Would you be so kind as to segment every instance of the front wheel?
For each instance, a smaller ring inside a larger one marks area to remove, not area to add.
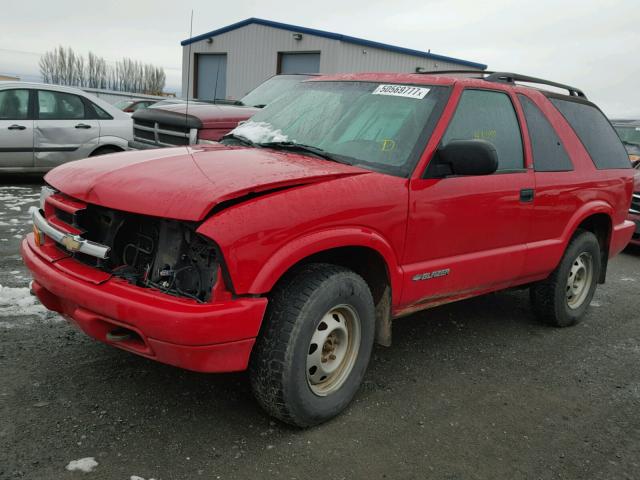
[[[543,321],[553,326],[564,327],[576,324],[584,317],[594,295],[600,273],[601,263],[601,252],[599,242],[593,233],[586,231],[580,231],[574,237],[570,243],[558,267],[547,279],[532,286],[530,290],[531,301],[536,315]]]
[[[276,288],[272,296],[263,327],[253,352],[250,367],[250,380],[255,397],[265,410],[280,420],[297,426],[306,427],[326,421],[341,412],[349,403],[359,388],[368,364],[373,344],[375,323],[375,311],[372,296],[367,284],[360,276],[349,270],[338,266],[323,264],[310,264],[289,276]]]

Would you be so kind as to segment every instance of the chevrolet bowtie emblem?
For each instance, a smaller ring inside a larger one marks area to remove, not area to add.
[[[72,252],[76,252],[80,249],[81,245],[80,241],[76,240],[73,236],[69,235],[65,235],[67,236],[63,237],[60,243],[69,251]]]

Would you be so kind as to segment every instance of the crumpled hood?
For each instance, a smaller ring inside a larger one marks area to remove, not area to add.
[[[223,202],[240,198],[247,195],[285,187],[315,183],[333,178],[366,173],[362,169],[297,154],[261,149],[216,145],[212,146],[183,147],[120,153],[90,158],[65,164],[49,172],[45,179],[51,186],[76,199],[114,209],[153,216],[194,221],[202,220],[212,208]]]

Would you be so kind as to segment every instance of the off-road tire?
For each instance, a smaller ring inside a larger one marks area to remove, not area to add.
[[[284,422],[300,427],[307,427],[321,423],[339,414],[350,402],[358,390],[364,376],[370,357],[374,339],[375,321],[375,309],[370,289],[362,277],[343,267],[327,264],[307,264],[284,278],[273,291],[259,337],[253,351],[249,369],[251,386],[258,403],[270,414]],[[325,396],[319,396],[314,393],[307,377],[307,357],[310,353],[310,342],[323,317],[333,308],[341,305],[350,307],[360,319],[359,349],[352,357],[354,362],[349,374],[337,390]]]
[[[600,276],[601,262],[601,252],[599,243],[595,235],[589,231],[579,230],[571,240],[559,265],[548,278],[531,286],[530,291],[530,296],[533,309],[537,317],[546,324],[557,327],[566,327],[574,325],[581,321],[589,307],[594,294]],[[592,266],[591,279],[586,296],[577,308],[570,308],[567,296],[567,282],[572,266],[582,254],[590,255]]]

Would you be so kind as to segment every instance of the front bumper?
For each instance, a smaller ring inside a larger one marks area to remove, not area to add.
[[[21,244],[22,257],[33,276],[33,290],[44,306],[63,315],[90,336],[105,343],[157,361],[190,370],[204,372],[228,372],[245,370],[268,302],[265,298],[240,298],[226,301],[201,304],[191,300],[172,297],[162,293],[133,286],[119,278],[109,278],[98,283],[87,281],[74,274],[69,262],[81,264],[70,258],[51,261],[37,252],[39,248],[34,241],[32,233]],[[125,339],[116,333],[129,332]]]

